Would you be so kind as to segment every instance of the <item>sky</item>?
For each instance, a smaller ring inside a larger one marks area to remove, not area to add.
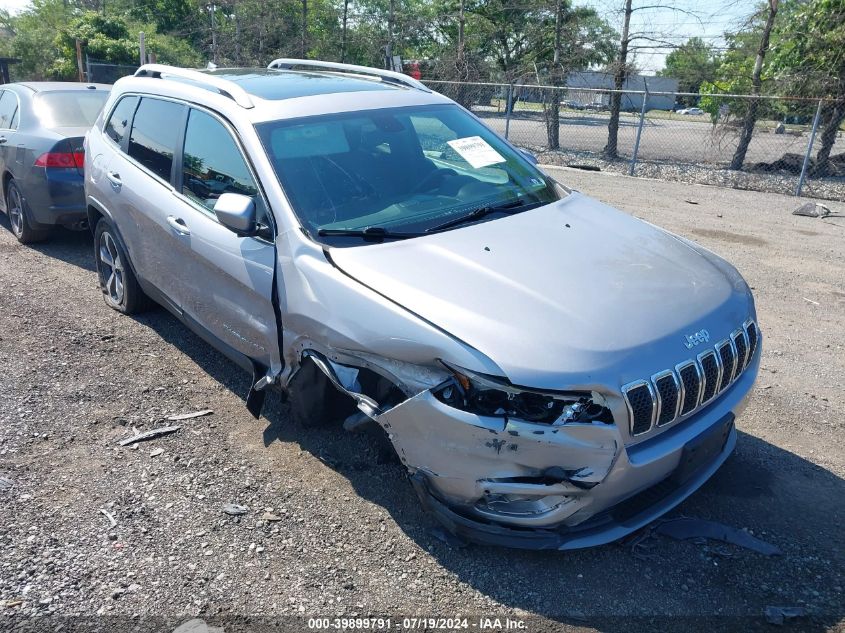
[[[632,15],[631,28],[632,33],[643,32],[656,33],[663,41],[657,44],[639,41],[633,43],[637,46],[650,46],[635,51],[637,68],[645,74],[653,74],[664,66],[666,55],[672,50],[670,46],[681,44],[691,37],[698,36],[715,46],[723,46],[722,34],[727,30],[735,30],[754,12],[759,3],[755,0],[633,0],[634,11]],[[574,5],[586,5],[594,8],[617,29],[621,30],[623,0],[574,0]],[[29,4],[29,0],[0,0],[0,7],[12,13],[17,13]],[[638,9],[647,6],[656,8]]]
[[[725,31],[737,30],[758,8],[760,4],[757,0],[633,0],[630,30],[632,34],[648,32],[663,40],[658,43],[639,41],[632,42],[632,46],[649,46],[635,51],[635,64],[643,74],[652,74],[664,67],[666,55],[672,50],[671,46],[684,43],[691,37],[700,37],[715,47],[724,46],[723,35]],[[573,0],[576,6],[589,6],[593,8],[621,33],[624,0]]]

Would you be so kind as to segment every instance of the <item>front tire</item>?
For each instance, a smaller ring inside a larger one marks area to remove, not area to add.
[[[6,201],[6,207],[12,233],[20,243],[27,244],[39,242],[48,238],[50,233],[49,229],[35,228],[31,217],[31,213],[19,188],[14,180],[10,180],[7,186]]]
[[[129,264],[128,256],[123,248],[116,231],[108,220],[102,217],[96,225],[94,243],[96,264],[99,281],[106,304],[119,312],[129,315],[140,313],[149,308],[152,302],[142,290]]]

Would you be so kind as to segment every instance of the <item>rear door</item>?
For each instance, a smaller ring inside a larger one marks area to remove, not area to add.
[[[16,145],[18,113],[18,97],[12,90],[3,90],[0,94],[0,174],[5,173],[7,169],[12,171],[16,153]],[[6,207],[4,198],[2,202],[2,209]]]
[[[173,184],[174,172],[174,157],[183,133],[187,106],[174,101],[143,96],[135,110],[126,146],[126,153],[117,156],[108,171],[108,176],[119,199],[122,216],[119,227],[130,251],[130,256],[140,276],[165,296],[159,298],[171,302],[171,308],[181,310],[177,297],[180,280],[186,264],[183,246],[187,234],[173,221],[174,209],[177,205]]]
[[[239,237],[218,222],[212,208],[222,193],[236,193],[252,197],[258,210],[259,222],[272,228],[267,202],[233,129],[221,118],[204,110],[191,108],[188,115],[183,145],[177,155],[176,195],[172,198],[167,217],[180,228],[172,232],[167,246],[170,258],[179,262],[178,268],[169,271],[176,284],[175,298],[185,315],[222,342],[276,372],[282,368],[279,350],[279,331],[273,301],[273,288],[276,257],[271,228],[265,237]]]

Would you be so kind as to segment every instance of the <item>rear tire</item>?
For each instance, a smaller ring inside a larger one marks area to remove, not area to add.
[[[152,307],[152,302],[142,290],[132,269],[127,255],[112,225],[107,219],[103,218],[97,223],[94,236],[95,259],[99,282],[107,305],[121,313],[129,315],[140,313]]]
[[[42,228],[34,228],[35,224],[32,219],[30,210],[16,182],[12,178],[7,185],[6,202],[6,208],[11,230],[19,242],[23,244],[29,244],[43,241],[49,237],[51,230]]]

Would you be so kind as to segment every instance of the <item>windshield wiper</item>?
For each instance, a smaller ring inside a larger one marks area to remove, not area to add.
[[[526,205],[525,201],[521,199],[511,201],[497,205],[482,206],[471,211],[466,214],[445,222],[426,229],[426,233],[431,233],[440,231],[472,221],[480,219],[488,215],[501,212],[508,213],[515,213],[524,209],[520,208]]]
[[[371,226],[361,229],[318,229],[317,235],[325,237],[333,236],[344,237],[359,237],[366,241],[381,242],[387,239],[408,239],[422,236],[426,234],[422,232],[415,232],[411,233],[403,232],[392,232],[383,227],[375,226]]]

